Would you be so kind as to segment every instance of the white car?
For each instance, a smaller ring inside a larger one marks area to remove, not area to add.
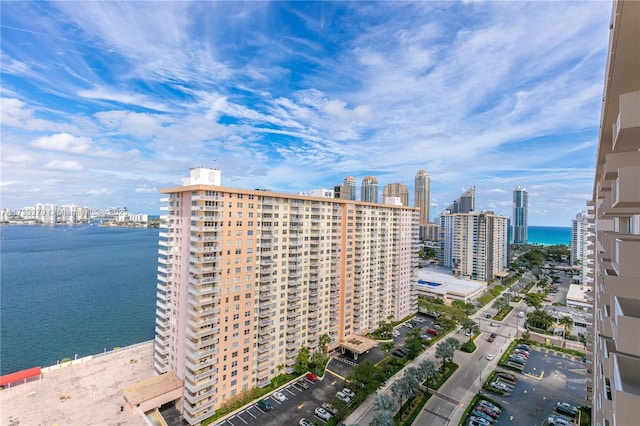
[[[492,410],[497,413],[501,413],[503,411],[495,405],[485,400],[481,400],[479,404],[484,407],[486,407]]]
[[[493,387],[496,389],[507,392],[511,390],[506,384],[499,382],[495,381],[497,382],[492,382],[491,385]]]
[[[574,423],[569,419],[568,418],[557,415],[552,415],[550,416],[549,416],[547,421],[549,425],[554,425],[565,426],[574,425]]]
[[[274,399],[275,399],[280,402],[283,402],[287,400],[288,399],[283,393],[279,392],[275,392],[273,395]]]
[[[493,360],[494,358],[494,354],[487,354],[486,357],[487,360]]]
[[[317,407],[316,409],[315,407],[315,415],[324,420],[327,421],[332,417],[330,413],[328,411],[321,407]]]
[[[351,403],[351,398],[350,398],[345,394],[342,392],[340,391],[336,393],[336,397],[346,403],[347,405]]]
[[[355,394],[351,389],[347,388],[343,388],[342,392],[350,398],[353,399],[355,395]]]

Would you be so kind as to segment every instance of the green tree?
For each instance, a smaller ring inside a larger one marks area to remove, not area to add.
[[[405,399],[409,399],[415,396],[419,390],[419,383],[415,377],[405,374],[404,376],[394,382],[391,387],[392,394],[398,399],[401,405],[404,403]]]
[[[422,330],[415,328],[408,333],[405,342],[405,347],[409,352],[408,357],[411,359],[415,359],[421,352],[423,348],[421,339],[420,335]]]
[[[421,374],[421,381],[424,381],[427,388],[427,393],[429,386],[429,381],[436,378],[438,373],[435,364],[429,360],[425,360],[420,363],[419,367]]]
[[[396,405],[394,399],[386,393],[381,393],[376,396],[374,403],[374,409],[378,411],[389,411],[393,412]]]
[[[570,335],[571,332],[574,324],[574,322],[572,318],[568,316],[564,316],[557,322],[564,327],[564,333],[563,338],[565,338]]]
[[[453,350],[454,351],[459,350],[461,345],[460,341],[457,339],[453,337],[447,337],[445,341]]]
[[[528,314],[526,323],[531,327],[541,329],[546,331],[555,323],[555,319],[549,314],[543,310],[537,309],[532,312]]]
[[[310,353],[308,347],[301,347],[298,352],[294,366],[294,371],[298,374],[302,374],[308,371],[309,367],[310,357]]]
[[[389,341],[382,344],[382,349],[385,353],[385,355],[389,355],[387,354],[392,351],[394,347],[394,345],[393,341]]]
[[[321,351],[316,351],[311,354],[310,362],[309,360],[309,366],[313,368],[316,372],[320,373],[324,368],[325,363],[327,358],[323,355]]]
[[[393,417],[393,413],[391,411],[383,410],[374,410],[373,415],[372,421],[370,422],[370,426],[394,426],[395,422]]]
[[[362,388],[364,394],[368,395],[374,392],[383,384],[386,379],[382,371],[375,366],[370,360],[365,360],[354,368],[352,375],[347,378],[351,384],[352,382],[355,388]]]
[[[442,341],[436,346],[435,357],[442,360],[441,370],[444,371],[445,366],[450,359],[453,359],[454,353],[454,349],[446,341]]]
[[[390,322],[383,321],[379,323],[380,337],[383,339],[388,339],[392,337],[393,328],[393,324],[394,323]]]
[[[531,307],[535,309],[540,309],[545,298],[545,295],[542,293],[527,293],[524,297],[523,299],[525,303],[526,304],[530,307]]]
[[[331,341],[330,337],[326,332],[319,337],[319,343],[322,353],[323,357],[328,357],[328,346]]]
[[[494,300],[493,305],[492,303],[492,308],[498,310],[496,311],[501,311],[509,307],[509,303],[507,299],[503,296],[500,296]]]
[[[477,323],[471,319],[467,319],[462,322],[461,327],[463,331],[468,332],[472,335],[468,338],[471,340],[472,336],[480,332],[480,328],[478,324],[479,323]]]

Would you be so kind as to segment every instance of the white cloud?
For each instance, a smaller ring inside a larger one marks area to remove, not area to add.
[[[44,136],[34,140],[30,144],[31,146],[52,151],[58,151],[76,154],[82,154],[88,152],[91,148],[90,141],[84,137],[76,137],[68,133],[61,133],[48,136]]]
[[[45,169],[57,171],[79,171],[83,169],[83,166],[79,162],[70,160],[53,160],[44,165]]]
[[[134,192],[136,193],[149,194],[153,193],[154,194],[158,194],[159,192],[160,191],[156,188],[141,187],[137,187]]]

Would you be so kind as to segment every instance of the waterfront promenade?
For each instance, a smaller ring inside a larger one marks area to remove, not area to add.
[[[82,358],[63,364],[43,368],[41,379],[36,378],[26,383],[18,382],[0,391],[0,424],[4,426],[31,425],[97,425],[142,426],[146,424],[140,414],[120,409],[124,404],[123,389],[153,376],[153,345],[150,341],[101,354]]]

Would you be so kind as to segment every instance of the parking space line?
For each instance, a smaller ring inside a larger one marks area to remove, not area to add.
[[[282,404],[281,402],[272,396],[271,395],[271,399],[280,405]]]
[[[247,408],[246,412],[250,415],[255,419],[256,419],[256,415],[255,417]]]
[[[231,418],[236,417],[234,416],[231,417],[226,420],[226,421],[233,426],[236,426],[231,422]]]
[[[297,394],[293,392],[288,388],[290,387],[287,387],[284,389],[292,395],[294,396]]]
[[[241,413],[245,411],[244,409],[243,411],[238,413],[236,416],[237,417],[243,422],[246,424],[248,424],[240,415]]]
[[[265,411],[264,411],[255,405],[251,406],[254,408],[255,408],[263,414],[265,414]]]

